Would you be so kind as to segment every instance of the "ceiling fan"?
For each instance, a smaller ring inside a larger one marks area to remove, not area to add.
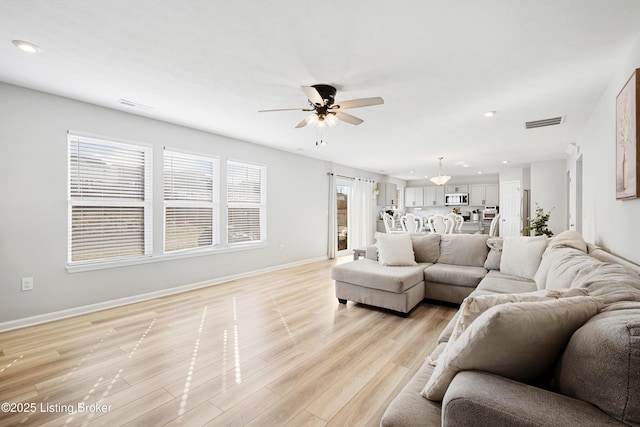
[[[342,110],[383,104],[384,100],[380,97],[376,97],[356,99],[335,103],[336,88],[332,86],[324,84],[318,84],[310,86],[301,86],[303,92],[308,99],[308,102],[311,108],[292,108],[265,110],[261,110],[258,112],[295,111],[302,111],[313,112],[294,127],[299,128],[309,125],[317,127],[334,126],[338,120],[355,125],[361,124],[363,120],[357,117],[343,112]]]

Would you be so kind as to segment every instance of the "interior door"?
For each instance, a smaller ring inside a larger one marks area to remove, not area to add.
[[[521,235],[522,226],[521,205],[521,196],[520,181],[506,181],[501,183],[501,202],[500,211],[501,215],[500,234],[501,237],[517,236]]]

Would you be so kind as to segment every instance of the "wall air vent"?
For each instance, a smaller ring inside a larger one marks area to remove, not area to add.
[[[148,106],[124,99],[120,99],[117,101],[119,105],[120,104],[128,107],[137,108],[145,110],[151,110],[154,108],[149,106]]]
[[[532,121],[525,122],[525,128],[530,129],[542,127],[551,126],[562,124],[564,120],[564,116],[556,117],[547,119]]]

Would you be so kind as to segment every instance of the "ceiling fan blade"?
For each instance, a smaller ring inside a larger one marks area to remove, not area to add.
[[[379,97],[372,97],[370,98],[365,98],[343,101],[333,105],[330,109],[341,109],[341,110],[345,109],[363,107],[383,104],[384,102],[383,98]]]
[[[324,101],[322,97],[317,90],[317,89],[311,86],[301,86],[302,90],[307,98],[314,104],[318,106],[324,106]]]
[[[338,111],[338,112],[333,113],[331,114],[335,114],[335,117],[340,120],[354,125],[358,125],[362,123],[364,121],[363,120],[352,115]]]
[[[299,123],[294,127],[297,128],[301,128],[307,125],[309,120],[309,117],[313,115],[313,112],[312,114],[306,117]]]
[[[276,109],[262,110],[257,111],[259,112],[269,112],[288,111],[314,111],[313,109],[305,108],[288,108],[284,109]]]

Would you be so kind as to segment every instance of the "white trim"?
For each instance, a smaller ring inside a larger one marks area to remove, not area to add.
[[[222,277],[144,294],[78,307],[1,323],[0,324],[0,332],[12,330],[76,316],[135,303],[166,296],[225,283],[234,280],[272,272],[288,268],[326,260],[326,256],[314,258],[283,264],[243,273]]]
[[[200,248],[174,252],[152,256],[143,256],[136,258],[99,262],[88,262],[85,264],[79,264],[67,265],[66,269],[70,273],[82,272],[112,268],[175,260],[179,259],[233,252],[256,249],[265,248],[269,246],[267,242],[248,242],[243,246],[236,246],[208,248],[204,249]]]

